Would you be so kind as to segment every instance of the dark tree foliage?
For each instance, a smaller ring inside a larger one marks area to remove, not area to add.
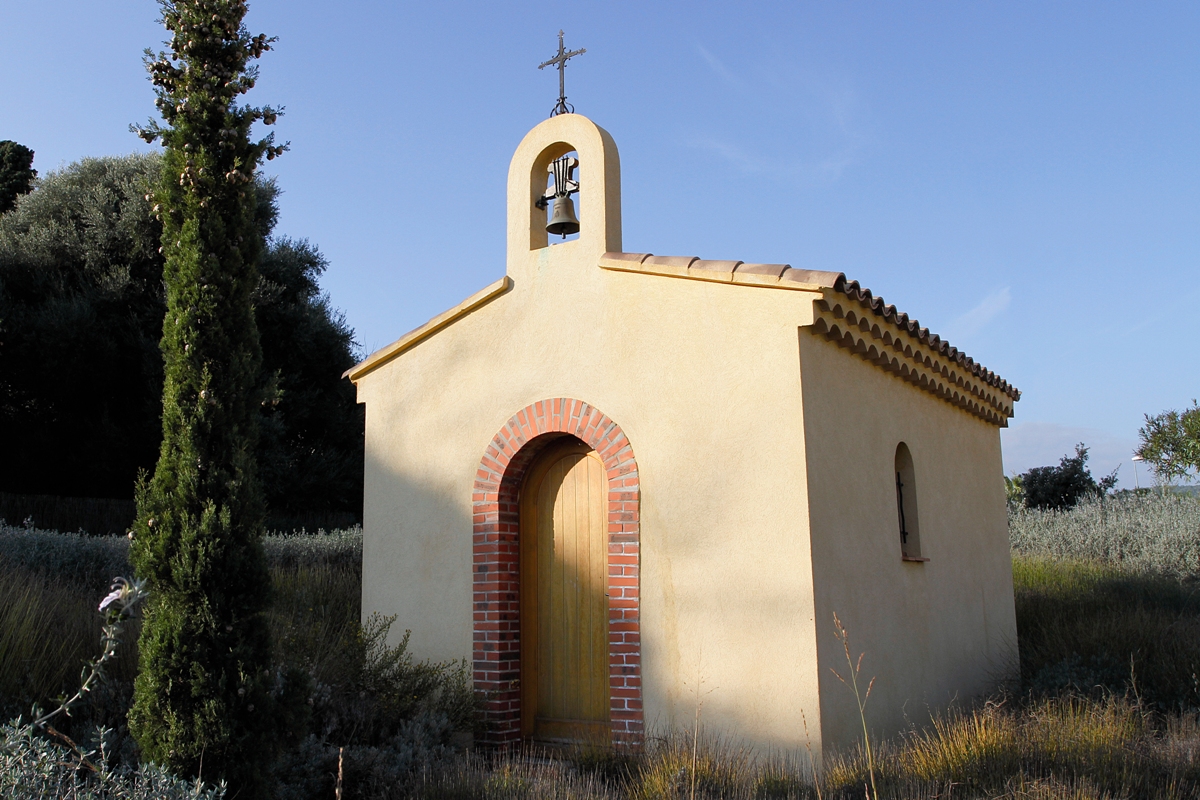
[[[157,252],[160,226],[152,220],[144,194],[159,173],[157,156],[133,156],[125,158],[88,159],[49,176],[13,211],[0,217],[0,437],[6,456],[0,459],[0,490],[18,493],[130,498],[137,468],[153,465],[161,435],[159,414],[163,365],[158,346],[164,311],[161,256]]]
[[[1105,494],[1115,486],[1117,481],[1116,470],[1098,482],[1094,479],[1086,465],[1088,458],[1088,448],[1082,443],[1076,445],[1074,456],[1063,456],[1058,466],[1035,467],[1020,476],[1020,484],[1023,489],[1025,506],[1031,508],[1065,510],[1073,507],[1085,497]]]
[[[17,197],[28,193],[32,190],[37,173],[32,167],[34,151],[20,144],[10,140],[0,141],[0,215],[15,207]]]
[[[161,228],[144,196],[159,177],[162,158],[155,154],[85,160],[49,174],[18,208],[0,218],[0,438],[8,457],[0,460],[0,492],[69,496],[131,498],[138,469],[153,469],[161,442],[162,356],[159,347],[166,305],[162,283]],[[273,517],[307,518],[340,512],[357,515],[361,509],[362,417],[352,385],[339,377],[353,362],[353,333],[316,284],[327,263],[316,248],[305,242],[266,239],[253,303],[262,343],[264,381],[280,390],[264,408],[258,456],[267,503]],[[273,181],[255,181],[257,230],[265,238],[275,224],[277,190]]]
[[[162,224],[163,274],[167,306],[161,343],[165,366],[162,409],[163,440],[154,477],[139,484],[132,556],[138,574],[149,581],[151,593],[139,644],[140,667],[128,723],[145,757],[183,775],[228,779],[236,797],[266,796],[268,768],[277,750],[270,665],[271,644],[265,618],[270,583],[260,541],[266,511],[256,468],[260,408],[273,399],[262,380],[260,343],[252,297],[258,286],[262,235],[252,177],[262,157],[280,153],[271,137],[253,142],[249,131],[255,122],[274,123],[278,111],[241,105],[237,98],[254,86],[257,74],[250,62],[269,50],[271,39],[250,35],[242,24],[247,9],[243,0],[160,0],[163,23],[170,33],[169,53],[147,53],[146,60],[166,127],[154,123],[139,132],[148,142],[160,138],[165,146],[162,172],[151,197]]]
[[[317,279],[328,265],[324,258],[309,242],[284,239],[273,241],[261,264],[262,280],[256,293],[257,319],[262,339],[264,365],[274,391],[267,406],[260,446],[260,470],[273,516],[299,518],[315,510],[357,511],[361,506],[363,471],[363,416],[352,384],[340,377],[352,364],[353,332],[319,289]]]

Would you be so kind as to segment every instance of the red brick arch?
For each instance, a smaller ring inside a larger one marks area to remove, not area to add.
[[[566,434],[578,438],[596,451],[607,470],[608,496],[610,718],[614,744],[637,744],[643,733],[640,650],[639,554],[639,476],[631,445],[619,426],[599,410],[582,401],[568,398],[552,398],[529,405],[511,418],[492,439],[479,465],[473,489],[473,637],[474,687],[485,695],[485,712],[488,724],[482,743],[502,747],[520,742],[519,517],[518,493],[527,467],[546,445]]]

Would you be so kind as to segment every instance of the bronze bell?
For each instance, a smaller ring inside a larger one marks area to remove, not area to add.
[[[578,233],[580,229],[579,221],[575,213],[573,202],[569,194],[555,196],[553,214],[546,226],[547,232],[551,234],[561,234],[565,239],[565,235]]]

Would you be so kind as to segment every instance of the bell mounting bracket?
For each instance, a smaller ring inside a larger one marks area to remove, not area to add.
[[[546,171],[554,177],[553,187],[548,186],[544,193],[535,201],[535,206],[540,209],[545,209],[551,199],[566,197],[579,191],[579,181],[573,178],[574,171],[579,167],[578,159],[568,156],[564,156],[551,162]]]

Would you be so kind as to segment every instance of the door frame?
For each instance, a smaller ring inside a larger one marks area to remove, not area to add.
[[[527,470],[544,448],[567,433],[595,450],[605,468],[608,487],[608,581],[610,725],[614,747],[640,747],[644,733],[641,674],[640,589],[640,478],[632,447],[623,430],[612,419],[584,401],[560,397],[535,402],[515,413],[490,441],[476,469],[472,498],[473,534],[473,650],[474,686],[483,698],[485,729],[476,739],[483,746],[503,749],[520,745],[522,692],[519,551],[520,528],[519,493]]]

